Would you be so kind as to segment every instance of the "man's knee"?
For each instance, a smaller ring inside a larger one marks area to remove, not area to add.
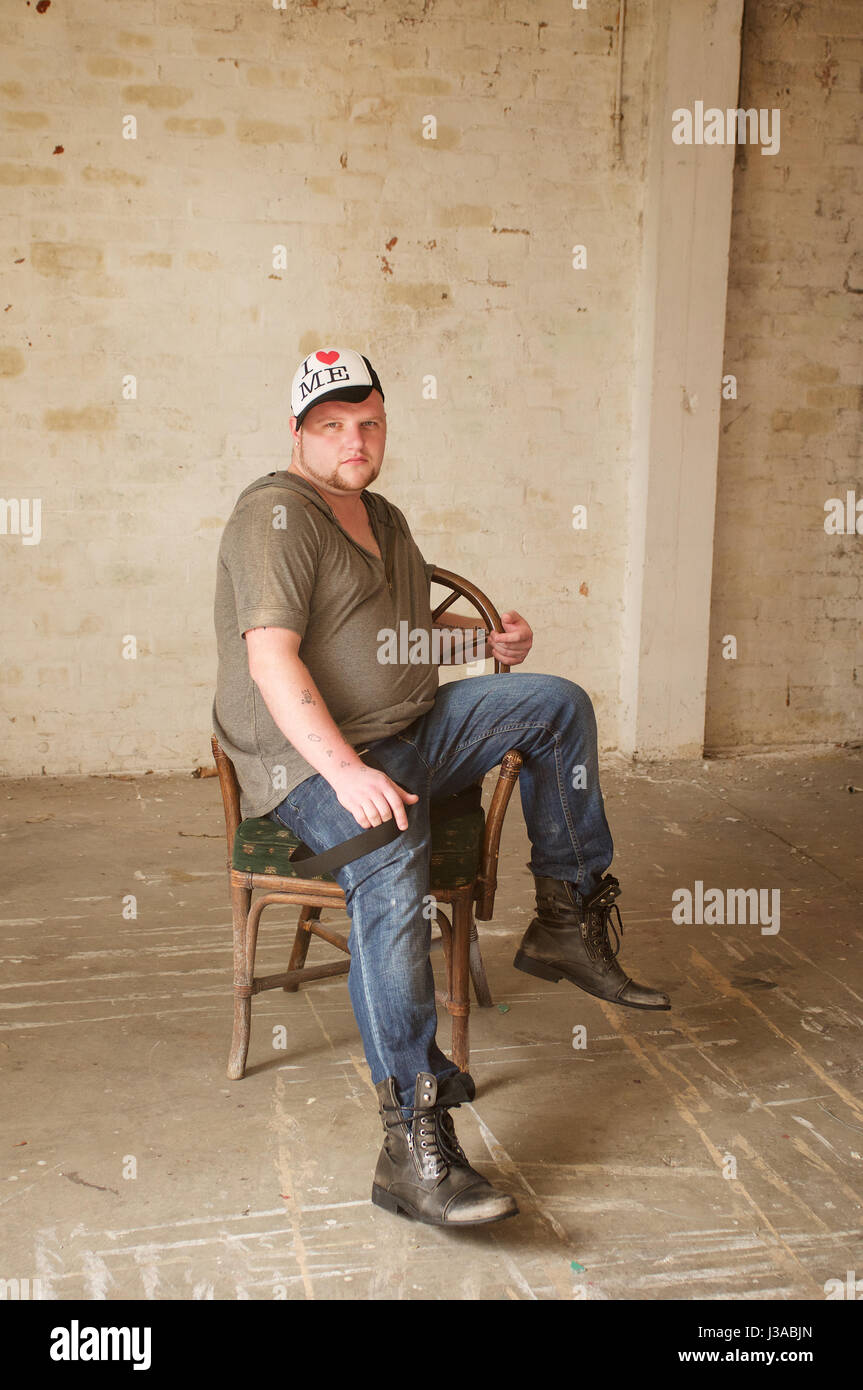
[[[574,709],[578,713],[593,711],[592,702],[586,691],[576,683],[566,678],[551,674],[531,673],[536,686],[536,697],[546,706],[565,710]]]

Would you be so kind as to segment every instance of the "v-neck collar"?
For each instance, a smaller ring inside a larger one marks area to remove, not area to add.
[[[379,531],[376,517],[373,506],[369,504],[365,490],[361,494],[361,498],[364,505],[369,524],[376,541],[381,554],[381,560],[385,558],[386,550],[382,536]]]
[[[331,505],[327,503],[332,519],[342,532],[367,555],[374,559],[383,561],[384,553],[384,547],[378,531],[377,521],[372,506],[367,502],[365,492],[360,494],[363,502],[369,526],[381,552],[380,556],[375,555],[358,541],[341,521]]]
[[[383,565],[387,585],[391,588],[393,559],[391,528],[383,519],[378,517],[375,505],[369,501],[367,493],[365,490],[360,494],[372,532],[380,550],[380,556],[375,555],[352,536],[339,520],[331,506],[330,511],[334,521],[347,538],[372,560]]]
[[[319,503],[324,505],[332,521],[347,539],[359,549],[363,555],[374,561],[383,565],[387,586],[392,588],[394,529],[387,519],[385,508],[369,500],[371,495],[364,489],[360,494],[374,535],[381,553],[378,557],[355,540],[339,520],[328,500],[308,480],[297,474],[289,473],[290,478]]]

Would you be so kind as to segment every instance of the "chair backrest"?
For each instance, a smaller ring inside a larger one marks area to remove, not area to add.
[[[211,745],[214,759],[218,772],[226,825],[226,833],[229,863],[232,857],[235,834],[241,821],[240,802],[240,787],[233,762],[221,747],[214,734],[211,738]]]
[[[499,632],[503,631],[499,613],[484,593],[469,581],[454,573],[435,566],[430,580],[452,590],[450,595],[432,609],[432,621],[437,621],[444,612],[449,608],[456,597],[463,596],[477,609],[487,628]],[[502,664],[494,657],[494,673],[509,672],[509,666]]]
[[[218,772],[224,810],[229,863],[233,853],[234,837],[241,821],[240,798],[240,788],[234,764],[213,734],[211,738],[212,752]],[[462,596],[472,603],[484,620],[486,627],[498,631],[502,631],[500,616],[485,594],[475,586],[460,576],[435,566],[432,576],[432,582],[436,582],[451,590],[449,597],[433,609],[433,620],[437,620],[450,606],[457,596]],[[510,671],[508,667],[494,658],[494,673]],[[483,778],[478,778],[476,785],[482,786]]]

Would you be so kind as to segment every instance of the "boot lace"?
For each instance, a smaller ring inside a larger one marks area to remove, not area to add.
[[[440,1122],[446,1140],[459,1162],[466,1164],[468,1161],[455,1132],[454,1126],[452,1118],[448,1112],[441,1113]]]
[[[413,1149],[416,1142],[424,1152],[421,1156],[429,1163],[429,1176],[438,1177],[447,1167],[446,1157],[439,1144],[436,1119],[438,1113],[455,1150],[460,1158],[464,1156],[455,1134],[451,1119],[445,1112],[461,1103],[447,1102],[436,1102],[423,1107],[382,1105],[383,1111],[395,1113],[398,1117],[390,1122],[384,1117],[383,1123],[388,1131],[404,1125],[408,1145]],[[412,1128],[414,1120],[418,1121],[415,1136]],[[403,1114],[405,1110],[409,1112],[407,1116]]]
[[[624,932],[621,916],[615,900],[620,895],[619,882],[612,876],[608,875],[601,882],[599,886],[591,896],[583,901],[586,934],[589,947],[600,955],[603,960],[610,964],[618,955],[621,943],[620,939]],[[608,934],[609,928],[614,935],[616,948],[612,949]],[[616,917],[617,927],[612,919],[613,913]]]

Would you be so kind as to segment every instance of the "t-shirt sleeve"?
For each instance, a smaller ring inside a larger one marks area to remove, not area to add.
[[[308,623],[320,552],[320,537],[309,508],[302,500],[267,489],[250,497],[238,513],[225,558],[233,584],[239,630],[241,634],[254,627],[271,626],[288,628],[303,637]]]

